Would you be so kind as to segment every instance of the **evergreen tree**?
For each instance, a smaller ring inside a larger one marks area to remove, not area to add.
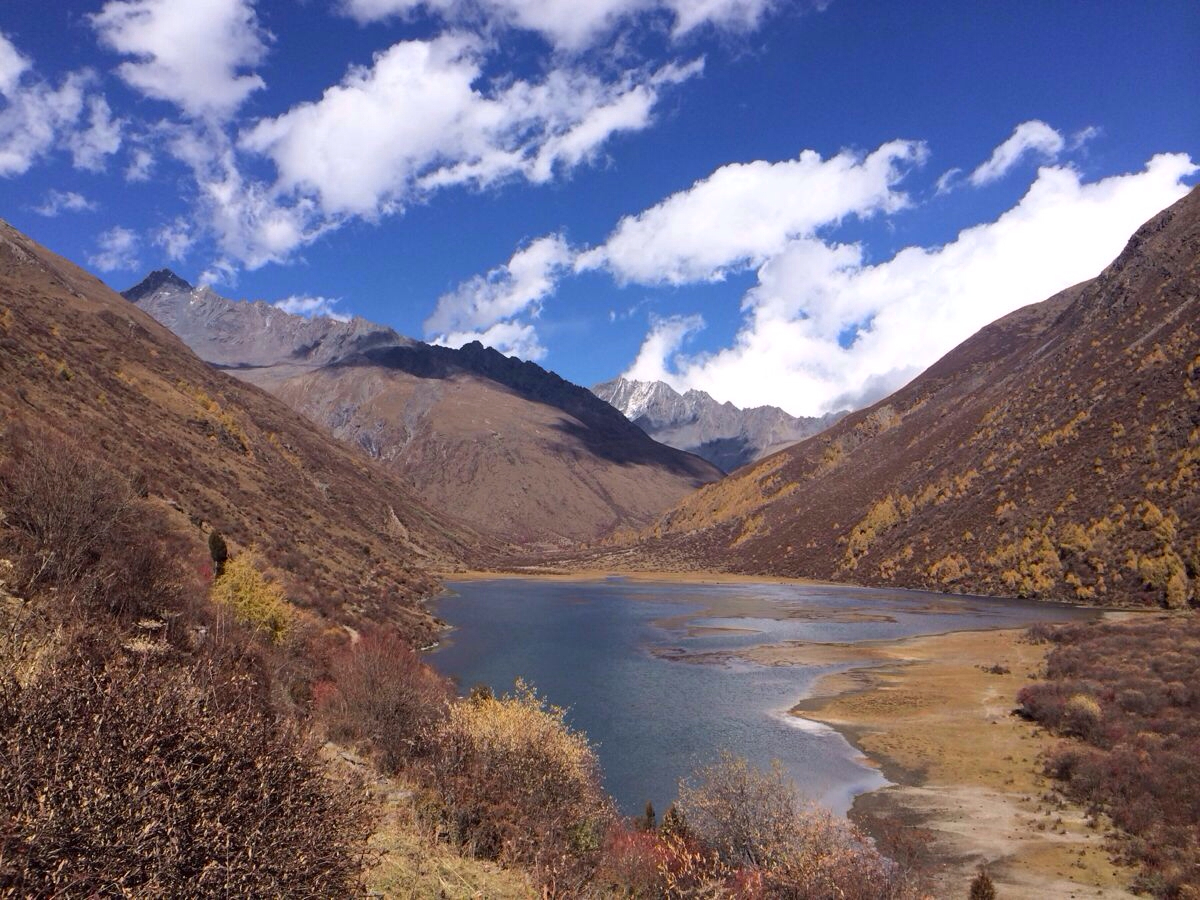
[[[972,882],[970,887],[969,900],[995,900],[996,896],[996,892],[993,882],[985,871],[981,870]]]
[[[644,815],[638,824],[641,830],[649,832],[654,831],[656,827],[656,813],[653,805],[651,801],[647,801],[645,809]]]
[[[213,565],[214,578],[219,578],[224,573],[225,565],[228,559],[228,548],[225,540],[219,531],[215,529],[209,534],[208,544]]]

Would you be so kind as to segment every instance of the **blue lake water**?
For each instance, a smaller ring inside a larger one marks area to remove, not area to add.
[[[464,692],[480,682],[504,694],[520,676],[556,705],[568,707],[571,726],[584,730],[598,747],[607,787],[624,813],[635,814],[650,800],[660,812],[674,799],[679,779],[726,748],[763,767],[778,758],[806,796],[844,813],[855,795],[887,784],[836,731],[786,714],[821,675],[850,666],[765,666],[719,656],[724,652],[789,641],[855,642],[966,630],[1021,627],[1040,621],[1070,621],[1095,614],[1062,605],[823,585],[646,583],[613,578],[595,583],[512,579],[451,583],[435,609],[455,630],[429,658],[439,670],[456,679]],[[677,658],[699,653],[717,653],[717,662],[695,663]]]

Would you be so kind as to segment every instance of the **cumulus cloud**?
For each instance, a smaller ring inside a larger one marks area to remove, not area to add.
[[[117,152],[122,144],[123,119],[114,119],[107,101],[103,96],[95,95],[88,99],[89,114],[87,127],[77,131],[67,137],[67,145],[72,153],[73,163],[76,168],[94,172],[103,171],[107,157]]]
[[[25,85],[14,79],[2,92],[7,103],[0,113],[0,177],[24,174],[39,159],[54,149],[74,133],[85,104],[86,89],[90,81],[88,73],[69,74],[57,89],[39,79]]]
[[[123,120],[114,119],[106,99],[93,91],[95,74],[86,69],[68,73],[57,88],[35,74],[31,61],[17,50],[9,38],[0,32],[0,96],[5,101],[0,113],[0,177],[24,174],[41,158],[57,148],[71,152],[74,167],[91,171],[102,171],[107,157],[118,150],[122,141]]]
[[[651,327],[634,362],[624,374],[626,378],[649,382],[675,380],[667,368],[667,362],[677,355],[688,337],[705,327],[705,321],[701,315],[677,316],[666,317],[651,316]]]
[[[168,145],[170,154],[191,169],[196,189],[196,217],[215,238],[221,255],[209,265],[215,281],[231,284],[239,264],[253,270],[270,262],[283,262],[299,247],[308,243],[340,224],[340,219],[321,219],[314,201],[303,197],[285,201],[268,184],[245,176],[239,164],[236,149],[223,131],[203,126],[176,129]]]
[[[457,25],[483,20],[490,25],[536,32],[557,49],[570,52],[583,50],[609,35],[620,25],[649,15],[665,18],[672,24],[672,34],[678,37],[709,24],[725,29],[748,30],[756,28],[768,11],[779,4],[776,0],[572,0],[568,2],[561,0],[343,0],[342,5],[347,14],[364,23],[399,16],[409,16],[420,10],[440,16],[444,21]]]
[[[271,158],[278,172],[277,190],[315,199],[326,216],[349,215],[372,217],[395,212],[434,189],[454,185],[485,186],[516,175],[539,183],[590,158],[613,133],[646,128],[661,88],[698,74],[699,65],[670,66],[651,74],[632,72],[612,81],[575,69],[554,69],[541,81],[507,80],[489,89],[480,85],[487,48],[476,36],[449,32],[431,40],[404,41],[376,55],[371,67],[352,67],[340,84],[327,89],[319,101],[300,104],[278,117],[262,120],[240,137],[241,149]]]
[[[336,305],[340,302],[340,298],[332,298],[320,296],[294,295],[274,303],[274,306],[290,314],[297,315],[307,318],[320,317],[327,318],[340,322],[348,322],[353,317],[335,309]]]
[[[183,217],[178,217],[173,221],[161,227],[155,232],[153,239],[155,245],[161,247],[171,261],[176,262],[185,258],[193,245],[195,238],[192,227]]]
[[[101,233],[97,240],[97,253],[88,256],[89,263],[101,272],[109,272],[123,270],[134,270],[140,267],[138,256],[139,239],[134,231],[118,226]]]
[[[458,331],[439,336],[431,341],[434,345],[459,348],[473,341],[477,341],[506,355],[518,357],[525,360],[538,361],[545,357],[547,350],[540,342],[535,328],[532,324],[513,321],[498,322],[487,329],[475,331]]]
[[[997,181],[1005,175],[1024,158],[1030,155],[1040,156],[1044,161],[1055,161],[1066,145],[1065,138],[1056,130],[1040,120],[1031,120],[1018,125],[1011,136],[996,148],[988,160],[978,166],[969,177],[970,183],[977,187]]]
[[[515,253],[508,263],[491,270],[484,276],[475,276],[440,298],[434,311],[424,324],[428,333],[460,332],[488,328],[501,321],[533,309],[536,315],[537,304],[556,287],[558,277],[569,265],[573,254],[562,235],[552,235],[537,239]]]
[[[251,0],[110,0],[89,19],[102,43],[117,53],[132,58],[116,68],[119,76],[135,89],[149,97],[173,103],[190,116],[222,119],[229,116],[255,91],[266,86],[261,76],[245,71],[261,63],[266,54],[269,35],[259,26]]]
[[[52,189],[48,191],[41,205],[34,207],[33,211],[40,215],[53,218],[64,212],[82,212],[93,211],[97,209],[97,204],[79,193],[72,191],[60,191]]]
[[[806,150],[795,160],[730,164],[640,214],[623,218],[603,245],[580,255],[577,269],[607,268],[621,282],[684,284],[691,282],[719,280],[732,270],[758,265],[780,251],[791,241],[837,223],[849,216],[867,217],[879,212],[889,213],[904,208],[910,201],[896,186],[911,169],[923,162],[928,152],[921,142],[900,140],[889,142],[866,156],[846,150],[825,160],[816,151]]]
[[[132,153],[124,174],[125,179],[130,182],[143,182],[148,181],[154,167],[154,156],[150,151],[144,148],[137,148]]]
[[[1185,154],[1154,156],[1142,171],[1087,183],[1071,166],[1043,167],[1021,201],[994,221],[963,230],[955,240],[939,248],[907,247],[885,262],[867,265],[861,245],[830,243],[811,236],[795,239],[760,268],[757,283],[744,298],[745,320],[731,347],[693,357],[681,353],[661,321],[652,328],[630,373],[655,374],[678,389],[697,388],[741,406],[777,405],[796,415],[816,415],[847,405],[866,404],[897,388],[983,326],[1021,306],[1044,299],[1073,284],[1095,276],[1118,254],[1131,233],[1146,219],[1188,192],[1184,180],[1199,169]]]
[[[16,89],[22,75],[32,66],[29,59],[24,56],[4,33],[0,32],[0,94],[8,96]]]

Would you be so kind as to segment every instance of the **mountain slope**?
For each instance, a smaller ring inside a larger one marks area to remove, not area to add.
[[[438,588],[429,570],[476,564],[485,545],[468,529],[428,510],[393,476],[326,436],[275,398],[212,369],[166,329],[90,275],[4,224],[0,226],[0,426],[7,431],[22,421],[73,435],[125,472],[140,475],[148,490],[176,506],[197,525],[217,527],[239,546],[256,548],[285,573],[290,597],[339,621],[382,620],[396,622],[417,641],[433,635],[435,622],[418,601]]]
[[[1195,191],[1145,224],[1101,276],[996,321],[959,346],[904,389],[824,432],[698,492],[660,520],[656,534],[625,555],[643,566],[721,568],[735,571],[841,579],[871,584],[1090,601],[1183,604],[1196,601],[1200,558],[1200,191]]]
[[[195,290],[169,273],[156,273],[125,295],[178,333],[206,360],[227,367],[238,377],[264,387],[345,442],[359,446],[396,473],[433,508],[449,510],[478,529],[503,540],[524,543],[559,543],[593,538],[621,525],[644,525],[699,486],[721,477],[718,469],[696,457],[657,443],[597,397],[532,363],[511,359],[475,343],[458,350],[422,344],[361,320],[303,319],[268,305],[227,300],[206,289]]]
[[[821,417],[795,417],[776,407],[766,406],[741,409],[728,402],[720,403],[705,392],[692,389],[681,395],[664,382],[642,382],[621,377],[592,387],[593,393],[613,406],[657,441],[699,455],[728,472],[822,431],[844,416],[845,412],[831,413]]]

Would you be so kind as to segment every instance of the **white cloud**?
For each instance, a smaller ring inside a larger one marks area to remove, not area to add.
[[[777,0],[666,0],[666,5],[675,15],[674,34],[681,35],[707,24],[711,24],[730,29],[747,31],[757,28],[767,13],[782,4]]]
[[[242,71],[255,67],[265,58],[269,36],[259,26],[251,0],[109,0],[99,12],[89,17],[102,43],[121,55],[133,58],[117,67],[119,77],[146,96],[174,103],[190,116],[227,118],[255,91],[266,86],[259,75]]]
[[[647,382],[675,380],[665,366],[679,351],[688,337],[705,327],[704,319],[699,315],[689,316],[651,317],[651,327],[634,362],[623,375],[627,378]]]
[[[1140,172],[1085,183],[1071,167],[1043,167],[1021,202],[994,221],[966,229],[952,242],[937,248],[908,247],[885,262],[867,266],[861,246],[831,244],[812,237],[798,238],[760,267],[757,285],[744,297],[745,321],[732,346],[714,353],[689,357],[678,352],[660,326],[652,329],[636,365],[640,372],[655,373],[681,391],[694,387],[741,406],[777,405],[796,415],[820,414],[842,406],[869,402],[894,390],[986,324],[1025,304],[1040,301],[1075,283],[1096,276],[1120,251],[1131,233],[1147,218],[1188,192],[1184,179],[1199,169],[1185,154],[1156,155]]]
[[[630,73],[613,82],[573,69],[554,69],[540,82],[507,79],[488,91],[481,82],[487,47],[476,37],[450,32],[428,41],[404,41],[375,56],[372,66],[351,68],[341,83],[326,90],[320,101],[300,104],[277,118],[262,120],[241,136],[240,148],[272,158],[278,172],[277,191],[316,199],[326,216],[355,215],[370,218],[399,211],[432,190],[452,185],[486,186],[516,175],[538,182],[590,158],[613,133],[647,127],[661,88],[695,75],[700,66],[668,66],[654,74]]]
[[[195,242],[195,238],[191,224],[180,216],[174,220],[162,226],[155,232],[153,240],[155,245],[163,248],[169,260],[176,262],[185,258]]]
[[[476,331],[459,331],[440,336],[430,342],[436,345],[458,348],[473,341],[477,341],[506,355],[519,357],[526,360],[537,361],[545,357],[547,350],[540,342],[533,324],[509,321],[497,323],[484,330]]]
[[[223,131],[202,126],[177,129],[168,145],[169,152],[192,170],[197,196],[195,217],[214,235],[222,257],[209,265],[213,280],[228,284],[235,276],[238,263],[252,270],[271,262],[285,262],[296,248],[305,245],[341,223],[338,219],[321,220],[314,201],[301,197],[289,203],[280,198],[269,185],[246,177],[239,167],[235,149]]]
[[[1010,171],[1024,157],[1031,154],[1040,156],[1044,161],[1054,161],[1067,145],[1062,135],[1052,127],[1039,120],[1031,120],[1018,125],[1011,136],[996,148],[989,159],[977,167],[970,175],[970,184],[978,187],[998,180]]]
[[[576,266],[581,270],[605,267],[622,282],[681,284],[722,279],[729,271],[756,265],[782,250],[792,240],[837,223],[849,216],[867,217],[877,212],[894,212],[908,205],[908,196],[895,188],[909,170],[923,162],[927,151],[921,142],[897,140],[885,144],[866,157],[846,150],[827,159],[808,149],[795,160],[730,164],[640,214],[622,219],[605,244],[581,255]]]
[[[274,306],[290,314],[301,316],[307,318],[320,317],[327,318],[340,322],[349,322],[353,317],[335,309],[336,304],[340,303],[340,298],[331,298],[320,296],[294,295],[274,303]]]
[[[101,272],[109,272],[121,270],[133,270],[141,267],[137,254],[139,243],[137,235],[131,230],[118,226],[101,233],[97,240],[98,252],[88,257],[89,263]]]
[[[52,189],[48,191],[42,204],[32,209],[35,213],[47,217],[55,217],[64,212],[80,212],[93,211],[97,209],[97,204],[79,193],[71,191],[64,192]]]
[[[8,96],[15,90],[23,74],[30,69],[31,63],[13,44],[4,34],[0,31],[0,94]]]
[[[130,182],[143,182],[148,181],[154,167],[154,156],[150,151],[144,148],[137,148],[132,152],[130,161],[125,171],[125,179]]]
[[[113,118],[108,102],[103,96],[93,95],[88,100],[89,116],[88,125],[85,129],[77,131],[68,137],[67,144],[72,153],[74,167],[97,173],[104,170],[106,157],[117,152],[122,144],[122,131],[126,120]]]
[[[776,0],[342,0],[343,9],[360,22],[377,21],[396,16],[405,17],[421,10],[437,15],[452,24],[476,23],[481,19],[491,25],[537,32],[560,51],[580,51],[607,37],[622,24],[632,24],[648,15],[670,20],[672,35],[681,36],[707,24],[734,30],[749,30],[758,26],[767,12],[779,4]]]
[[[555,288],[558,277],[571,263],[572,252],[561,234],[537,239],[515,253],[507,264],[489,271],[486,276],[476,276],[463,283],[453,291],[440,297],[435,310],[425,322],[426,331],[430,333],[462,332],[488,328],[499,322],[531,310],[536,314],[538,303]]]
[[[57,90],[39,79],[23,86],[14,82],[3,92],[8,104],[0,111],[0,177],[23,174],[40,158],[48,153],[73,134],[84,107],[86,88],[91,78],[85,71],[68,75]]]
[[[72,154],[74,167],[91,171],[103,171],[105,159],[120,147],[123,120],[114,120],[107,102],[101,94],[91,93],[96,75],[87,68],[67,74],[57,89],[34,74],[30,60],[20,53],[8,38],[0,32],[0,96],[6,101],[0,112],[0,177],[24,174],[42,157],[56,149],[66,149]],[[88,112],[87,124],[80,126],[85,107]]]

